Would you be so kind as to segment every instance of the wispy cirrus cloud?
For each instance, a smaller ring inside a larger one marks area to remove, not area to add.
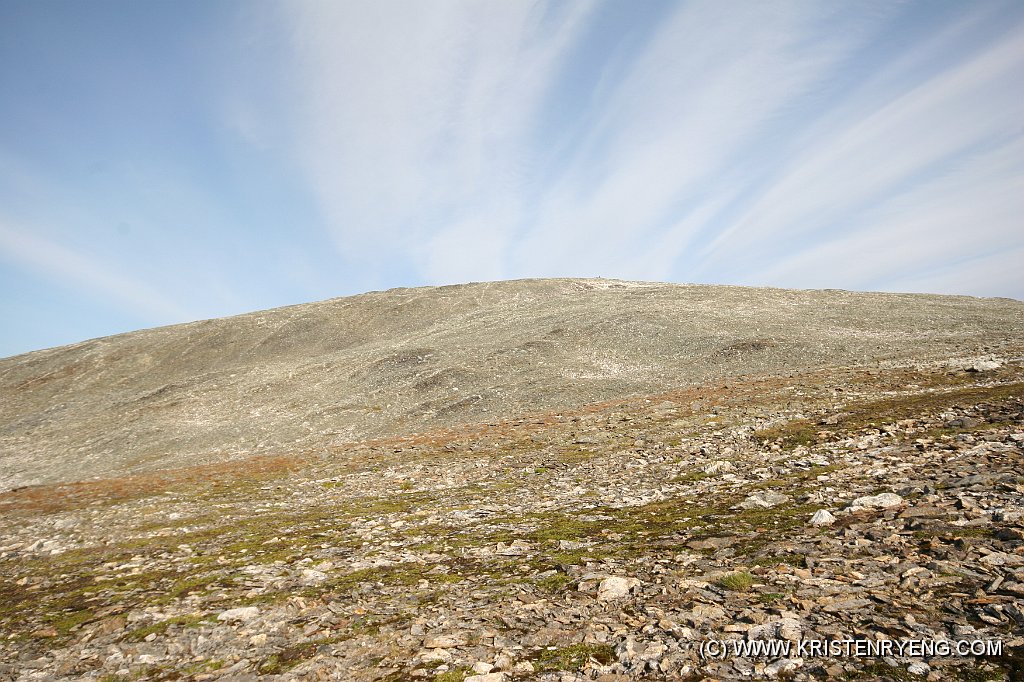
[[[1024,250],[1024,98],[1024,6],[1014,0],[865,2],[658,0],[643,2],[445,0],[441,2],[300,0],[296,2],[94,5],[15,3],[0,10],[0,101],[5,115],[0,131],[0,307],[6,318],[27,320],[1,339],[0,354],[71,337],[61,322],[76,314],[92,334],[122,331],[134,324],[216,316],[386,287],[539,276],[588,276],[801,287],[934,291],[1024,298],[1024,281],[1014,258]]]
[[[189,320],[193,317],[173,299],[141,280],[119,273],[110,265],[25,229],[15,227],[0,220],[0,259],[18,267],[34,271],[46,277],[61,281],[70,288],[81,289],[115,303],[127,311],[154,324]]]
[[[338,248],[355,261],[397,263],[429,282],[528,276],[579,275],[819,286],[826,272],[829,286],[892,288],[926,262],[933,272],[950,270],[965,255],[953,243],[970,215],[987,222],[986,238],[1013,243],[1020,231],[1010,216],[1024,208],[1013,193],[1019,140],[1022,103],[1013,86],[1024,72],[1024,17],[1010,5],[994,3],[968,11],[931,12],[922,4],[867,3],[846,7],[815,3],[669,4],[617,32],[607,21],[609,5],[502,5],[457,2],[434,5],[303,4],[290,8],[299,89],[298,150]],[[882,233],[896,254],[918,244],[927,224],[938,242],[896,259],[876,258],[870,268],[840,254],[861,249],[874,252]],[[1004,158],[1001,175],[986,176],[990,154]],[[1024,292],[1008,273],[1004,291]]]
[[[799,280],[799,273],[817,272],[854,279],[856,287],[874,287],[906,278],[906,272],[926,264],[956,263],[966,252],[977,257],[979,248],[1024,244],[1019,217],[1024,206],[1024,193],[1020,192],[1024,159],[1020,121],[1024,120],[1024,99],[1006,87],[1024,75],[1024,23],[913,87],[878,91],[869,84],[845,105],[862,116],[819,130],[801,145],[804,151],[790,162],[736,220],[719,232],[701,254],[704,273],[728,269],[728,261],[751,263],[769,254],[783,262],[759,268],[762,276],[771,281]],[[876,81],[884,82],[888,75],[883,68]],[[867,257],[852,260],[849,255],[862,253]]]
[[[297,132],[297,151],[340,251],[351,258],[379,263],[397,256],[432,280],[499,274],[502,269],[494,244],[506,239],[522,203],[513,197],[520,192],[529,158],[524,148],[534,114],[560,56],[592,7],[575,3],[555,18],[545,17],[542,7],[524,3],[299,3],[287,7],[295,44],[298,104],[293,123]]]
[[[563,172],[560,182],[545,192],[543,215],[528,233],[517,255],[520,265],[543,274],[582,246],[591,266],[606,274],[619,274],[622,255],[631,254],[636,267],[631,275],[671,279],[673,262],[665,260],[664,231],[674,234],[672,254],[677,256],[710,221],[736,198],[752,176],[744,165],[764,163],[764,137],[776,134],[786,109],[829,77],[839,60],[863,42],[878,19],[855,22],[827,45],[810,39],[823,23],[837,20],[825,6],[746,5],[743,12],[719,3],[686,4],[668,20],[607,98],[607,112],[588,133],[587,140],[575,163]],[[647,264],[662,261],[662,267],[652,272]]]

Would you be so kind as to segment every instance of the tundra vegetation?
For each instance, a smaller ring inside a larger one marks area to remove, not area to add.
[[[1013,680],[1024,664],[1024,366],[1014,336],[1000,338],[993,321],[974,328],[978,344],[918,350],[922,358],[747,372],[709,380],[659,380],[662,390],[627,394],[533,410],[364,439],[296,441],[285,451],[207,462],[172,458],[162,467],[125,464],[113,475],[73,480],[70,465],[53,481],[14,487],[0,497],[0,679],[9,680],[473,680],[879,679]],[[992,655],[953,657],[799,657],[702,659],[699,645],[710,638],[744,640],[906,639],[999,640],[1002,648]],[[35,391],[24,366],[40,359],[31,355],[8,360],[2,382]],[[43,442],[53,435],[42,422],[7,424],[7,433],[39,427]],[[762,351],[731,342],[723,357]],[[92,386],[85,369],[66,390]]]

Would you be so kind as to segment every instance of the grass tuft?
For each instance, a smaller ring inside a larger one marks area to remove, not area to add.
[[[754,578],[751,574],[744,572],[734,572],[722,577],[717,581],[719,586],[730,591],[748,591],[754,582]]]

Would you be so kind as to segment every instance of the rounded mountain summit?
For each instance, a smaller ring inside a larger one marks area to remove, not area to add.
[[[106,477],[268,454],[314,453],[339,443],[505,419],[630,396],[654,394],[728,378],[884,364],[947,363],[964,367],[1020,353],[1024,331],[1024,302],[954,296],[668,284],[591,279],[542,279],[388,290],[236,316],[127,333],[0,360],[0,491],[24,485]]]

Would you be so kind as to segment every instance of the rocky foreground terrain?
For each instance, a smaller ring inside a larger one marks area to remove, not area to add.
[[[352,680],[468,682],[782,679],[795,680],[1021,680],[1024,660],[1024,349],[1011,331],[999,337],[997,318],[974,311],[984,324],[951,332],[943,341],[902,349],[887,359],[780,371],[743,366],[740,376],[663,385],[663,390],[455,424],[407,434],[340,442],[328,439],[263,456],[145,470],[94,479],[29,485],[0,493],[0,680]]]

